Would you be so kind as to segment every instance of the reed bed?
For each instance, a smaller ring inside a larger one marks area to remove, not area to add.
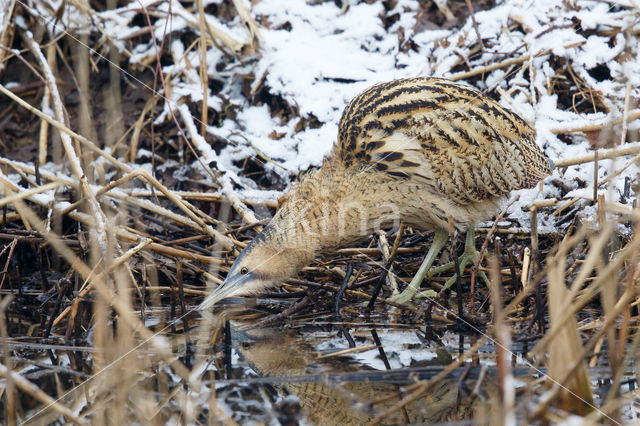
[[[261,56],[262,28],[248,2],[238,0],[215,2],[66,2],[9,0],[0,5],[0,348],[0,403],[4,424],[70,422],[81,424],[167,423],[237,423],[253,418],[284,423],[300,421],[295,401],[231,380],[228,317],[197,313],[196,306],[224,277],[235,257],[275,212],[277,194],[295,174],[240,134],[220,135],[221,122],[234,119],[240,108],[226,97],[234,87],[248,104],[262,106],[305,131],[319,126],[319,118],[301,113],[294,102],[270,91],[267,70],[251,67]],[[505,209],[505,216],[476,229],[486,257],[453,288],[436,296],[447,278],[436,275],[428,280],[435,294],[415,307],[396,306],[380,298],[366,314],[377,281],[405,286],[418,268],[430,237],[406,228],[373,236],[357,247],[342,248],[315,261],[244,319],[250,329],[299,329],[322,323],[348,340],[355,323],[382,323],[428,332],[448,328],[469,340],[441,369],[362,402],[369,411],[359,421],[380,423],[412,421],[411,407],[463,368],[479,370],[472,393],[458,397],[457,410],[467,419],[508,424],[562,422],[580,416],[584,422],[637,423],[640,412],[640,315],[638,175],[638,118],[637,88],[629,81],[616,81],[621,89],[613,99],[595,90],[567,51],[583,46],[582,40],[556,50],[515,50],[498,58],[477,59],[491,41],[471,35],[477,31],[476,12],[496,6],[491,2],[425,2],[415,25],[434,21],[454,28],[472,20],[474,29],[459,39],[458,59],[447,76],[480,85],[492,71],[530,79],[532,98],[539,91],[533,59],[547,56],[556,76],[544,89],[585,120],[547,130],[566,143],[589,140],[591,153],[557,158],[558,174],[544,184],[553,188],[534,201],[516,200],[525,222]],[[589,34],[637,42],[638,27],[620,19]],[[385,346],[352,338],[346,351],[316,355],[313,362]],[[640,16],[637,5],[620,3],[609,8],[605,17]],[[394,21],[395,2],[382,2],[380,20],[389,29]],[[506,91],[497,83],[486,90],[516,103],[524,89]],[[614,61],[637,65],[637,52],[623,48]],[[526,21],[513,20],[509,30],[533,34]],[[212,72],[206,60],[214,53],[225,68]],[[480,270],[490,276],[490,289],[474,279]],[[464,242],[458,238],[444,257],[453,258]],[[579,165],[582,176],[562,177]],[[339,2],[345,14],[356,2]],[[582,8],[586,2],[567,2],[566,7]],[[212,106],[211,93],[224,103]],[[481,401],[467,410],[465,401]],[[224,157],[230,147],[237,157]]]

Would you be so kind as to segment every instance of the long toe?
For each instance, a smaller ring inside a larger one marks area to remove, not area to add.
[[[409,303],[416,295],[416,291],[409,287],[403,291],[403,292],[396,295],[392,296],[387,299],[389,302],[393,302],[393,303],[405,305]]]

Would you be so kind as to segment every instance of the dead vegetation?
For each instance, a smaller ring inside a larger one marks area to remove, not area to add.
[[[408,283],[418,267],[430,236],[408,230],[373,236],[359,247],[343,248],[320,259],[260,305],[242,313],[242,322],[253,330],[289,329],[303,333],[336,333],[350,349],[328,353],[335,358],[374,348],[387,357],[374,329],[415,329],[426,349],[446,346],[450,353],[437,369],[408,370],[383,389],[353,387],[350,381],[371,371],[338,371],[333,385],[312,391],[329,395],[326,410],[311,413],[302,381],[325,385],[308,370],[311,363],[334,369],[317,350],[294,341],[295,351],[285,351],[281,333],[235,349],[253,362],[253,371],[232,366],[230,341],[251,341],[224,325],[224,318],[202,319],[194,309],[211,287],[219,284],[238,253],[274,212],[277,200],[254,197],[242,189],[282,190],[292,174],[240,133],[224,137],[216,130],[224,120],[235,120],[242,107],[230,98],[237,90],[249,105],[263,106],[298,133],[324,124],[269,86],[264,74],[255,74],[265,17],[256,17],[245,2],[105,2],[26,2],[11,0],[0,6],[0,255],[1,405],[5,423],[70,421],[78,423],[234,423],[251,419],[298,422],[302,412],[319,422],[438,422],[473,418],[480,422],[557,422],[577,414],[589,422],[625,423],[638,420],[639,406],[640,303],[638,210],[635,199],[640,178],[627,176],[622,196],[598,193],[635,168],[640,151],[629,125],[640,118],[638,101],[628,81],[613,82],[623,89],[612,99],[589,85],[612,76],[606,64],[586,70],[555,51],[524,48],[489,55],[493,42],[465,33],[468,39],[444,37],[436,43],[443,49],[454,40],[459,46],[448,77],[476,84],[507,103],[526,95],[533,105],[541,96],[531,61],[545,56],[556,75],[543,88],[558,99],[559,107],[587,118],[550,130],[570,146],[586,138],[595,150],[587,155],[558,158],[560,172],[593,165],[594,176],[553,179],[555,195],[529,204],[530,228],[509,217],[477,230],[488,256],[453,289],[407,310],[379,301],[367,312],[377,282]],[[424,2],[413,32],[437,27],[460,28],[475,11],[494,7],[493,2]],[[616,40],[619,34],[637,41],[637,28],[604,26],[588,33],[575,21],[574,30]],[[383,2],[381,25],[389,30],[398,21],[396,2]],[[415,49],[408,27],[396,30],[401,51]],[[461,346],[452,349],[441,342],[446,329],[460,333]],[[613,5],[609,13],[640,17],[637,7]],[[605,175],[598,175],[598,162],[625,157]],[[510,88],[486,82],[493,71],[503,71]],[[511,31],[532,33],[525,20],[508,22]],[[472,280],[479,270],[491,276],[491,289]],[[398,374],[387,362],[374,383]],[[637,52],[622,50],[615,61],[637,61]],[[454,259],[463,242],[458,240],[439,263]],[[436,292],[446,280],[436,275],[428,281]],[[292,135],[286,129],[268,136],[275,141]],[[287,383],[254,378],[256,371],[266,379],[295,378]],[[592,195],[565,195],[580,187]],[[559,50],[565,52],[583,45],[578,41]],[[184,52],[171,43],[175,37],[187,48]],[[199,87],[201,96],[195,100],[188,90]],[[286,361],[267,364],[276,353]],[[277,392],[299,396],[292,403]],[[443,389],[455,377],[453,394]],[[568,8],[581,8],[581,2],[565,2]],[[359,3],[342,1],[343,11]],[[359,399],[359,409],[352,410],[351,399]],[[216,51],[216,64],[205,62]],[[234,152],[232,164],[222,153]]]

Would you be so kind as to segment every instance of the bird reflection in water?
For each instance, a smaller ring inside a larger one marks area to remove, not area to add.
[[[269,328],[254,328],[257,318],[256,311],[248,311],[245,306],[230,307],[226,305],[224,311],[225,318],[236,317],[228,322],[231,339],[230,344],[239,356],[240,361],[258,375],[259,379],[253,378],[244,371],[246,382],[269,387],[277,392],[281,401],[287,396],[295,396],[299,402],[303,419],[295,418],[314,424],[361,424],[369,422],[410,393],[401,391],[414,381],[407,372],[397,375],[398,370],[391,372],[400,380],[390,380],[388,372],[374,369],[349,356],[328,357],[320,353],[315,347],[327,337],[324,329],[284,329],[279,325]],[[459,421],[472,418],[480,400],[468,395],[471,391],[454,379],[446,379],[439,382],[426,393],[384,419],[383,424],[409,423],[429,423]],[[373,342],[368,329],[357,329],[357,335],[361,338],[367,335],[369,343]],[[448,354],[434,362],[444,366],[452,360]],[[429,361],[411,367],[425,367],[425,363],[434,363]],[[237,378],[230,383],[241,383],[243,379]],[[395,333],[392,328],[379,333]],[[237,365],[232,368],[235,373],[239,371]],[[433,369],[438,372],[439,366]]]

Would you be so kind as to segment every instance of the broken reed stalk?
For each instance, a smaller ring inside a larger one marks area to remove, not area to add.
[[[492,255],[489,260],[491,289],[490,289],[491,304],[493,311],[493,334],[495,338],[494,346],[496,353],[496,363],[498,374],[498,384],[500,392],[499,407],[500,417],[504,425],[515,424],[516,419],[515,414],[515,395],[514,380],[511,368],[511,329],[506,325],[502,297],[501,299],[502,288],[499,259]]]
[[[533,208],[530,212],[531,242],[530,257],[529,272],[528,270],[527,282],[530,282],[533,275],[537,272],[538,266],[538,247],[539,243],[538,236],[538,222],[537,209]],[[540,334],[544,333],[544,306],[542,298],[543,298],[542,292],[539,291],[535,293],[535,316],[534,321],[537,322]]]
[[[564,378],[568,365],[579,365],[573,374],[573,378],[568,381],[565,389],[553,403],[556,407],[575,414],[586,415],[593,409],[593,399],[589,377],[582,353],[583,346],[577,328],[577,323],[575,317],[562,315],[568,291],[565,285],[564,275],[566,260],[565,251],[561,251],[552,259],[548,259],[551,264],[548,274],[548,300],[550,316],[550,328],[556,327],[560,330],[554,339],[549,342],[549,364],[548,373],[555,384]]]
[[[393,277],[392,266],[395,259],[404,229],[404,225],[400,223],[393,246],[384,264],[382,273],[375,288],[367,307],[367,311],[370,312],[373,310],[375,303],[384,283],[389,277]],[[391,291],[395,290],[397,294],[397,283]],[[383,261],[385,256],[383,252]]]

